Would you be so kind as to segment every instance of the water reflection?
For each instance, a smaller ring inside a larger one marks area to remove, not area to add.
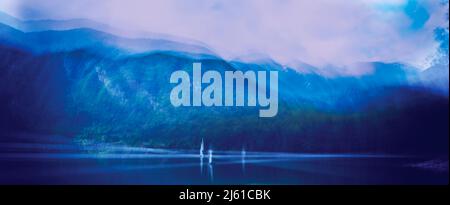
[[[407,183],[426,184],[448,184],[448,172],[428,172],[406,165],[427,159],[417,159],[410,156],[377,155],[367,154],[318,154],[251,152],[244,149],[236,151],[205,150],[206,146],[202,142],[197,150],[172,150],[110,145],[82,146],[68,142],[38,143],[25,141],[10,143],[0,142],[0,167],[8,169],[0,169],[0,183],[51,184],[60,184],[63,178],[65,184],[255,184],[403,184]]]
[[[242,173],[245,174],[245,169],[246,159],[245,159],[246,157],[246,153],[245,149],[242,149],[241,154],[241,161],[242,169]]]
[[[214,169],[213,171],[213,165],[211,164],[208,165],[208,170],[210,182],[213,182],[214,180],[214,171],[213,173]]]
[[[203,175],[203,156],[200,156],[200,174]]]

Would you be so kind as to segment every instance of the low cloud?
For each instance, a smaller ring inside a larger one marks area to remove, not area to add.
[[[47,18],[57,19],[86,18],[109,24],[115,27],[128,30],[140,30],[173,35],[200,41],[208,45],[225,58],[229,59],[256,54],[264,54],[286,65],[295,64],[301,61],[323,68],[331,65],[350,69],[350,73],[359,73],[358,67],[353,65],[360,62],[378,61],[387,62],[399,62],[411,65],[421,69],[427,69],[437,52],[440,44],[435,40],[434,29],[441,27],[448,28],[448,2],[411,0],[363,0],[359,1],[337,0],[244,0],[167,0],[163,1],[141,0],[100,0],[92,1],[84,0],[64,1],[42,0],[1,0],[0,9],[12,14],[26,19]]]

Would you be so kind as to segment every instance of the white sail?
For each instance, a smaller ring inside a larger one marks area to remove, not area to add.
[[[209,153],[209,164],[213,163],[212,162],[212,151],[210,148]]]
[[[201,158],[205,157],[204,156],[203,151],[204,153],[204,144],[203,137],[201,142],[200,149],[200,153],[199,153]]]

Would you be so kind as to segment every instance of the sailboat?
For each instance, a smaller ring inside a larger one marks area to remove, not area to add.
[[[200,154],[199,152],[200,158],[202,158],[204,157],[203,151],[204,153],[204,144],[203,137],[201,142],[200,149]]]
[[[212,158],[213,156],[212,155],[213,151],[211,149],[208,151],[209,155],[209,164],[212,164]]]

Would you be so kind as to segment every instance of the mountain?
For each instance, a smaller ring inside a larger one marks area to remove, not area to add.
[[[196,56],[210,57],[217,55],[208,48],[194,41],[178,38],[188,43],[177,42],[177,37],[173,37],[160,34],[155,34],[140,32],[144,35],[153,37],[155,38],[145,38],[135,37],[129,38],[119,36],[113,33],[120,34],[124,32],[107,25],[84,19],[58,20],[41,20],[23,21],[0,11],[0,30],[4,40],[8,41],[18,41],[24,46],[37,52],[72,50],[83,47],[94,46],[99,47],[99,45],[92,45],[98,43],[101,39],[102,46],[108,49],[119,48],[127,52],[138,53],[156,51],[166,51],[195,54]],[[14,37],[8,40],[7,37]]]
[[[49,20],[51,19],[43,20],[29,20],[25,21],[14,17],[0,11],[0,22],[4,24],[8,25],[18,30],[26,32],[35,32],[51,30],[58,31],[69,30],[81,28],[89,28],[110,33],[118,29],[113,28],[108,25],[85,19],[80,19],[58,20]]]
[[[311,152],[359,152],[425,154],[448,154],[448,94],[436,92],[430,87],[411,79],[420,79],[423,73],[413,72],[406,65],[377,62],[370,63],[374,68],[374,72],[359,76],[341,76],[327,77],[315,72],[317,68],[308,68],[311,72],[300,72],[293,68],[287,68],[273,61],[247,63],[238,61],[227,61],[207,52],[189,52],[186,45],[168,41],[130,39],[87,28],[59,31],[24,32],[4,24],[0,24],[0,106],[0,127],[3,132],[25,131],[29,132],[68,135],[82,143],[109,142],[157,147],[186,148],[197,148],[202,137],[218,149],[241,149],[243,145],[250,150]],[[172,71],[182,69],[190,73],[194,62],[201,62],[204,70],[213,69],[222,73],[229,70],[277,70],[279,74],[279,112],[275,118],[258,118],[258,107],[174,107],[170,104],[169,95],[173,85],[168,82]]]
[[[429,87],[431,87],[435,88],[440,92],[448,96],[449,92],[449,67],[448,63],[441,63],[443,64],[438,64],[434,65],[423,72],[420,77],[421,77],[421,83]]]

